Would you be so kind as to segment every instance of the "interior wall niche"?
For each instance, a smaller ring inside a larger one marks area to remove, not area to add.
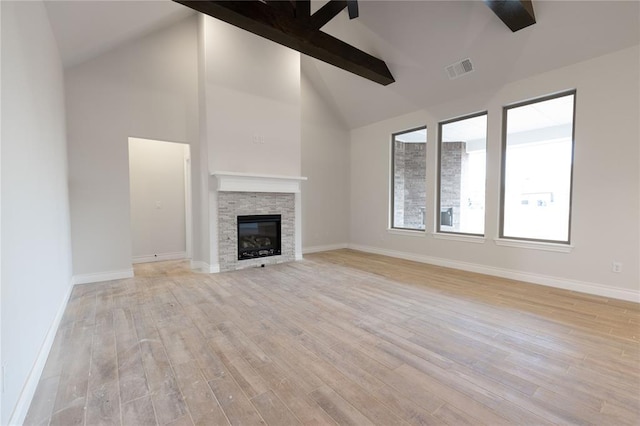
[[[185,258],[190,257],[191,232],[190,219],[190,146],[185,144],[135,138],[129,138],[129,167],[130,201],[132,248],[132,262],[137,263]]]

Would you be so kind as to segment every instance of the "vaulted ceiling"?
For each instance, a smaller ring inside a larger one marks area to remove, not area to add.
[[[383,60],[387,65],[396,81],[388,86],[383,86],[312,58],[303,57],[302,68],[316,88],[337,111],[347,125],[353,128],[422,108],[428,108],[471,94],[490,97],[492,92],[506,83],[640,43],[640,3],[633,1],[563,1],[533,0],[537,23],[514,33],[481,1],[359,1],[359,18],[350,21],[345,9],[321,29],[327,33]],[[64,62],[69,67],[127,41],[188,15],[191,11],[182,5],[169,1],[47,1],[47,7]],[[476,71],[454,80],[449,80],[445,66],[469,57]],[[312,0],[311,13],[319,9],[325,2]]]
[[[126,0],[66,1],[45,0],[48,15],[57,41],[64,65],[68,67],[81,63],[121,44],[175,22],[191,14],[191,10],[171,1],[141,0],[130,1]]]

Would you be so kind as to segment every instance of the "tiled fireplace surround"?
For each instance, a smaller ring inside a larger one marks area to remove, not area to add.
[[[287,262],[302,258],[301,245],[300,183],[307,178],[298,177],[267,175],[260,175],[226,172],[212,173],[216,179],[217,213],[218,245],[218,256],[219,268],[221,272],[279,263]],[[237,256],[237,215],[262,215],[265,214],[281,214],[281,255],[238,261]]]

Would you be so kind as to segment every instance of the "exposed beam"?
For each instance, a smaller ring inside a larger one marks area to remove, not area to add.
[[[288,1],[278,0],[266,0],[266,4],[270,7],[278,10],[278,13],[288,18],[292,18],[296,17],[296,13],[295,4]]]
[[[532,0],[483,0],[501,20],[514,32],[534,24],[536,23]]]
[[[324,5],[311,16],[311,27],[317,29],[321,28],[332,19],[340,12],[347,7],[347,0],[331,0]]]
[[[354,19],[358,17],[359,13],[358,0],[347,0],[347,2],[348,14],[350,19]]]
[[[308,20],[310,17],[310,0],[295,0],[295,10],[296,18],[299,19]]]
[[[309,23],[304,20],[280,13],[280,8],[274,8],[260,1],[220,1],[174,0],[179,3],[198,11],[310,56],[383,85],[387,85],[395,81],[384,61],[370,55],[340,40],[317,29],[309,27]]]

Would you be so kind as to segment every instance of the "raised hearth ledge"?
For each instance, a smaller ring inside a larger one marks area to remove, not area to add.
[[[259,174],[255,174],[232,172],[214,172],[210,174],[216,178],[218,191],[239,192],[261,192],[284,193],[300,193],[300,186],[301,182],[307,180],[308,177]]]

